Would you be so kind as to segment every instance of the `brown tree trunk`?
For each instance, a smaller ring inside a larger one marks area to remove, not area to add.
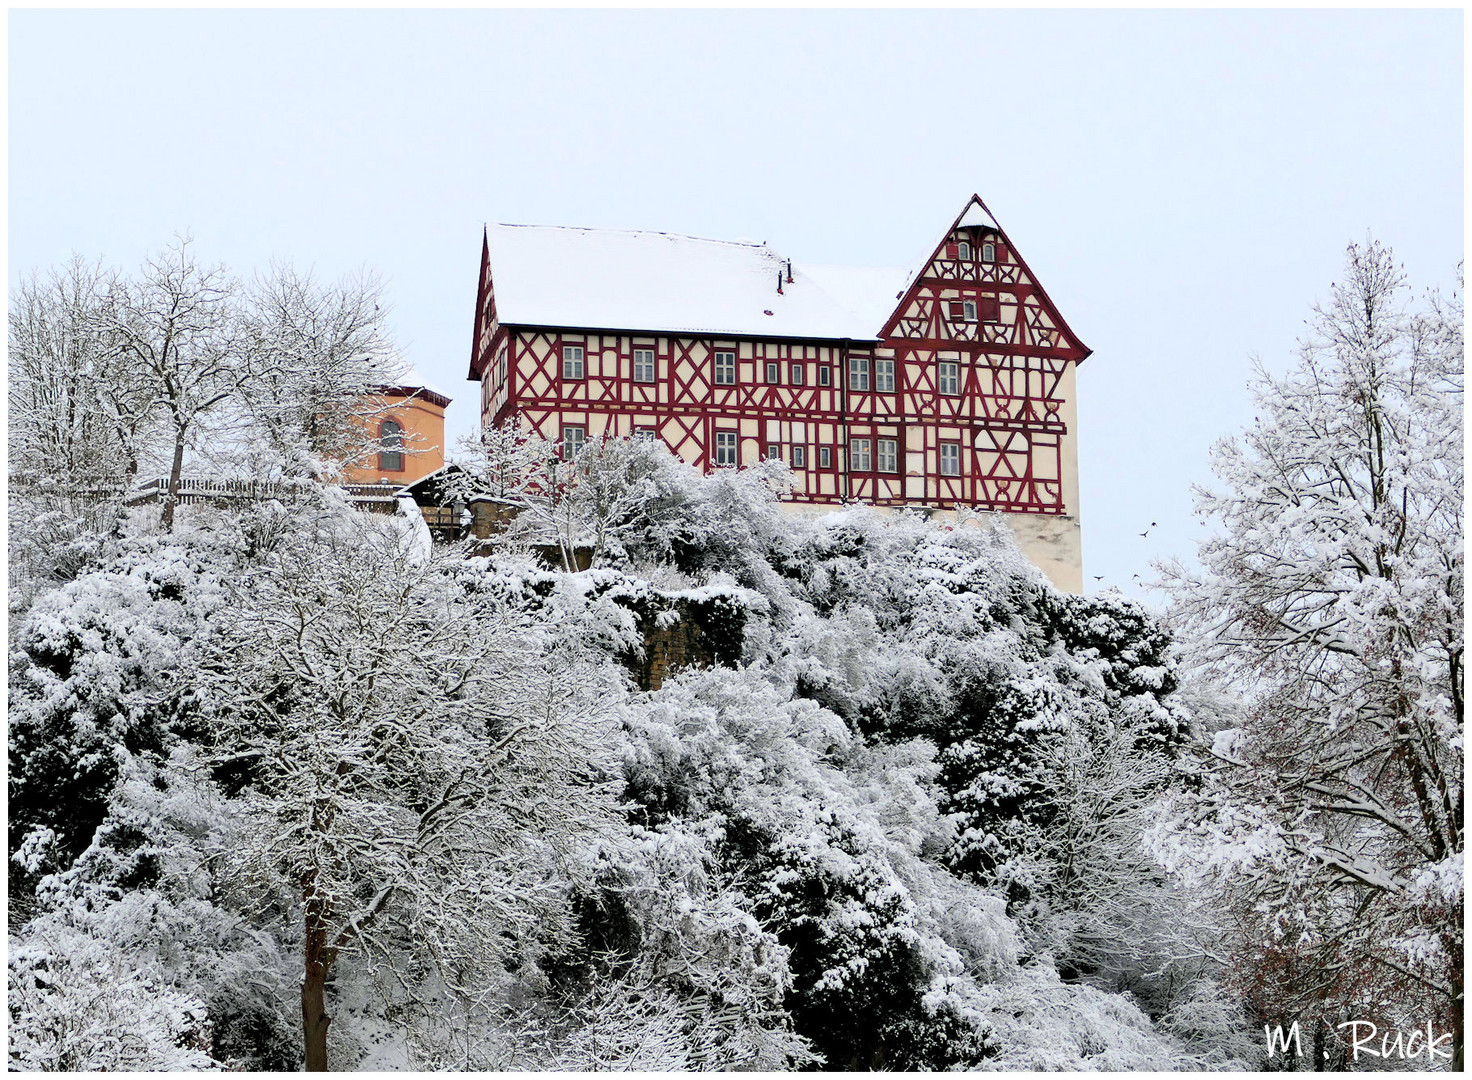
[[[1453,992],[1451,1016],[1452,1026],[1452,1057],[1449,1065],[1450,1071],[1461,1072],[1465,1070],[1464,1011],[1464,979],[1462,973],[1462,959],[1459,949],[1451,982]]]
[[[325,985],[330,963],[330,954],[326,942],[327,931],[322,901],[312,896],[312,888],[309,883],[307,890],[304,954],[304,976],[302,984],[302,1005],[305,1071],[328,1071],[326,1038],[330,1019],[325,1012]]]
[[[164,530],[169,531],[173,527],[175,507],[181,478],[185,439],[181,430],[176,438],[167,492],[165,496],[161,523]]]

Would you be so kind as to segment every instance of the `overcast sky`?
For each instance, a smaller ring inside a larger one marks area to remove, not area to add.
[[[764,241],[799,261],[884,266],[910,263],[939,236],[973,190],[988,204],[1078,334],[1095,350],[1079,376],[1084,568],[1089,589],[1148,578],[1151,557],[1190,554],[1203,531],[1191,517],[1189,485],[1208,481],[1208,446],[1252,418],[1244,386],[1251,355],[1285,364],[1310,308],[1339,272],[1346,243],[1372,233],[1397,249],[1415,285],[1450,285],[1462,253],[1462,13],[1455,11],[669,11],[257,11],[10,11],[9,279],[79,252],[128,267],[187,228],[202,255],[244,273],[282,256],[329,276],[367,265],[388,278],[395,332],[410,360],[452,396],[452,434],[476,425],[476,388],[466,381],[482,223],[492,221],[643,228]]]

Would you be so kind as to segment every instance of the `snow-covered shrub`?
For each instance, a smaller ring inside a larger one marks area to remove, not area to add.
[[[300,1050],[293,1027],[289,968],[275,938],[224,907],[209,866],[237,836],[228,811],[210,785],[193,749],[180,745],[163,764],[125,754],[105,818],[91,844],[69,868],[41,879],[39,898],[42,911],[11,943],[12,1058],[27,1068],[127,1068],[290,1067]],[[256,911],[256,924],[271,925]]]
[[[927,865],[917,856],[947,833],[922,785],[934,770],[926,750],[872,759],[855,733],[832,713],[769,682],[755,671],[712,670],[685,674],[626,708],[624,767],[635,820],[662,832],[678,831],[704,837],[709,873],[741,893],[746,910],[781,944],[791,975],[784,1003],[796,1029],[832,1066],[946,1067],[983,1054],[981,1042],[963,1037],[953,1014],[924,1004],[934,974],[964,971],[967,962],[943,941]],[[990,943],[1005,951],[1004,933],[987,938],[960,920],[950,928],[978,954]],[[989,958],[977,955],[978,970],[994,966]]]
[[[106,565],[38,598],[14,636],[10,668],[10,840],[12,851],[26,846],[25,871],[31,875],[65,867],[92,842],[92,834],[103,818],[122,754],[164,754],[175,730],[192,722],[192,663],[223,596],[211,573],[185,547],[143,540],[129,546]],[[25,840],[31,833],[48,837],[44,846]]]
[[[35,926],[23,944],[13,943],[9,953],[10,1068],[25,1071],[195,1070],[214,1066],[208,1051],[212,1037],[204,1003],[140,968],[125,948],[95,938],[70,926]]]
[[[795,1034],[784,1007],[791,980],[787,965],[788,951],[749,911],[745,898],[721,881],[708,823],[669,822],[654,830],[633,826],[627,834],[599,845],[594,888],[579,899],[583,941],[576,953],[548,966],[567,1008],[550,1056],[541,1061],[559,1068],[723,1069],[787,1069],[815,1060],[802,1038]]]
[[[943,856],[953,870],[1003,890],[1038,950],[1052,950],[1060,962],[1115,977],[1143,958],[1095,948],[1101,939],[1117,938],[1106,926],[1168,907],[1167,896],[1138,840],[1154,802],[1174,780],[1174,758],[1187,728],[1185,713],[1170,702],[1175,680],[1169,638],[1142,606],[1118,597],[1075,597],[1057,593],[1022,559],[999,526],[942,529],[913,517],[884,520],[858,509],[822,519],[807,533],[790,573],[794,594],[810,606],[792,622],[773,667],[800,693],[825,704],[879,741],[924,737],[938,746],[936,777],[942,808],[958,826]]]

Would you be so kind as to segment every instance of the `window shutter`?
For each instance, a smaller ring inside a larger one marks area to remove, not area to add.
[[[981,297],[978,302],[978,312],[980,320],[984,322],[998,322],[1000,318],[1000,305],[997,297]]]
[[[950,260],[956,259],[958,255],[958,243],[947,243],[945,246],[945,257]]]
[[[960,320],[964,318],[964,305],[962,301],[949,301],[949,315],[952,320]]]

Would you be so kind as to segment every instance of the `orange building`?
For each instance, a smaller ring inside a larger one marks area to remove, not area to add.
[[[378,388],[379,392],[366,400],[369,409],[366,421],[375,448],[356,460],[343,466],[342,481],[351,484],[392,484],[400,486],[412,483],[444,467],[445,463],[445,409],[452,400],[426,385],[405,385]]]

